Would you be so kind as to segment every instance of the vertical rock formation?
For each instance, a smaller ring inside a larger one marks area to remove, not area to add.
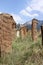
[[[16,37],[16,25],[15,20],[12,24],[12,39],[15,39]]]
[[[38,20],[37,19],[33,19],[32,22],[32,40],[36,41],[37,39],[37,28]]]
[[[12,50],[12,41],[14,37],[15,32],[14,34],[14,32],[16,27],[16,25],[15,21],[14,21],[12,16],[9,14],[3,13],[1,14],[0,15],[0,52],[1,56],[3,52],[6,53],[10,53]]]
[[[41,27],[41,31],[42,39],[42,46],[43,44],[43,24]]]
[[[27,28],[24,26],[22,26],[20,31],[22,39],[23,37],[24,39],[27,35]]]

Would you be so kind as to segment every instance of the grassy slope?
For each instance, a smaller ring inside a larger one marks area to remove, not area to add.
[[[14,40],[12,46],[13,49],[12,54],[9,55],[8,53],[3,59],[3,61],[0,61],[0,63],[4,63],[10,65],[43,65],[43,47],[41,45],[41,38],[39,37],[37,42],[34,42],[32,41],[30,36],[28,36],[28,37],[24,39],[20,39],[20,38]]]

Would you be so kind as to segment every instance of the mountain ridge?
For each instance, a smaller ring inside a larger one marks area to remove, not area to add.
[[[31,28],[32,21],[28,22],[30,21],[28,21],[22,25],[26,26],[28,29],[32,29]],[[43,25],[43,20],[38,20],[37,29],[39,30],[41,25]]]

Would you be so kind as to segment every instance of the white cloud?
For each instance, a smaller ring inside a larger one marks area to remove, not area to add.
[[[30,4],[24,9],[20,11],[20,14],[25,16],[34,17],[38,17],[40,15],[37,13],[32,14],[34,10],[37,11],[43,12],[43,0],[31,0]]]
[[[34,14],[30,16],[35,17],[40,16],[37,14]]]
[[[0,14],[2,13],[1,11]]]
[[[20,11],[20,14],[26,16],[33,17],[31,18],[38,16],[38,14],[31,14],[25,10]]]
[[[32,9],[33,10],[34,10],[38,11],[43,12],[43,0],[32,0],[30,6]]]
[[[29,14],[26,10],[22,10],[21,9],[20,14],[25,16],[29,16]]]
[[[17,23],[21,23],[23,21],[21,17],[19,15],[15,14],[10,14],[14,17],[13,18],[16,22]]]
[[[39,16],[38,14],[29,14],[28,12],[28,16],[32,18]]]
[[[39,11],[39,12],[43,13],[43,0],[31,0],[30,4],[23,10],[20,11],[20,14],[31,17],[34,17],[40,15],[38,13],[32,14],[30,13],[35,10],[35,11]]]
[[[31,12],[32,10],[32,8],[28,6],[26,9],[26,11]]]

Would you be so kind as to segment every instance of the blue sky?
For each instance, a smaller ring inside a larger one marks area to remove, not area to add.
[[[16,22],[17,23],[24,23],[33,19],[34,18],[38,19],[43,20],[43,0],[0,0],[0,13],[3,13],[1,12],[6,13],[7,13],[11,14]],[[30,21],[29,23],[31,23]]]

